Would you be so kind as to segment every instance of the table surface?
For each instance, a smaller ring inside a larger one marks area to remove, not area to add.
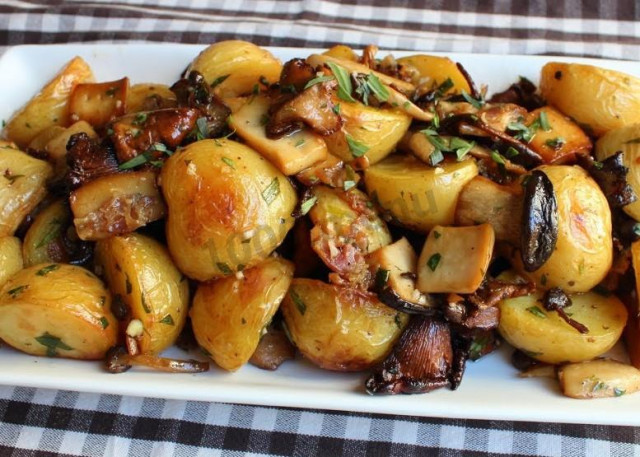
[[[346,1],[250,0],[199,1],[167,0],[90,1],[58,0],[53,1],[9,0],[0,3],[0,52],[13,45],[50,43],[160,41],[207,44],[218,40],[237,38],[273,46],[322,47],[338,43],[360,46],[373,43],[383,48],[427,51],[575,55],[640,60],[640,6],[633,0],[605,1],[482,1],[350,0]],[[14,387],[0,387],[0,456],[84,455],[88,456],[243,455],[349,456],[472,455],[559,455],[628,456],[640,454],[640,429],[623,427],[403,417],[177,401]],[[593,414],[597,414],[598,404],[593,402]]]

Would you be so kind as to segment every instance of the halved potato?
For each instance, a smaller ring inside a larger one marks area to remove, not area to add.
[[[536,122],[540,122],[540,116],[544,113],[548,123],[549,131],[545,130],[542,126],[537,129],[534,136],[528,144],[531,149],[539,154],[543,159],[545,163],[553,163],[558,164],[570,162],[575,162],[576,156],[581,155],[588,155],[591,151],[593,145],[590,139],[578,125],[574,122],[555,109],[549,106],[547,106],[531,111],[527,116],[526,125],[530,126]]]
[[[13,141],[20,147],[25,147],[44,129],[55,125],[64,126],[68,125],[68,100],[73,89],[77,84],[94,80],[90,66],[82,58],[75,57],[35,96],[21,110],[17,112],[7,124],[4,131],[5,136]]]
[[[111,295],[98,278],[85,269],[74,266],[54,263],[37,265],[21,270],[11,277],[0,289],[0,338],[15,348],[33,355],[97,360],[104,357],[108,349],[116,343],[118,324],[111,311]]]
[[[548,363],[578,362],[591,359],[605,353],[618,341],[627,321],[627,310],[621,301],[613,295],[605,296],[592,292],[570,295],[573,304],[565,309],[570,318],[588,327],[588,332],[583,334],[571,326],[555,312],[546,311],[540,302],[543,296],[542,291],[530,295],[504,300],[499,303],[500,313],[499,332],[510,344],[536,359]]]
[[[572,398],[582,399],[616,397],[637,392],[640,388],[640,370],[629,365],[613,360],[602,359],[569,364],[563,366],[558,369],[558,378],[563,394]]]
[[[229,371],[235,371],[248,362],[255,351],[265,328],[274,316],[290,285],[293,275],[294,265],[287,260],[271,257],[252,268],[245,270],[237,276],[231,276],[200,284],[196,293],[190,315],[194,334],[200,346],[206,350],[220,367]]]
[[[23,259],[21,242],[19,238],[8,236],[0,237],[0,287],[14,274],[22,269],[24,265]]]
[[[541,73],[540,86],[541,94],[547,102],[575,120],[586,129],[599,136],[613,129],[640,122],[640,79],[624,73],[583,64],[551,62],[543,66]]]
[[[24,262],[27,267],[42,263],[51,263],[60,262],[67,259],[58,258],[62,253],[62,249],[60,245],[63,235],[63,231],[67,229],[71,223],[71,213],[67,204],[62,200],[56,200],[38,214],[29,228],[25,236],[22,248],[22,254],[24,258]]]
[[[99,83],[81,83],[76,85],[72,91],[69,101],[69,118],[71,123],[83,120],[97,128],[101,128],[117,117],[124,115],[126,108],[127,93],[129,86],[129,79],[126,77],[119,80]]]
[[[96,271],[103,275],[115,300],[129,307],[131,319],[137,319],[142,323],[144,330],[139,339],[139,348],[142,354],[156,354],[173,344],[184,326],[187,316],[189,301],[189,291],[188,282],[175,266],[166,248],[153,239],[133,232],[133,235],[115,236],[96,243],[95,256]]]
[[[418,74],[413,81],[415,85],[429,86],[434,89],[443,83],[449,78],[453,84],[452,87],[446,92],[459,93],[463,90],[469,93],[470,89],[469,84],[454,62],[447,57],[419,54],[396,59],[399,65],[409,65],[417,70]]]
[[[378,301],[374,294],[347,287],[341,287],[309,279],[294,279],[288,292],[281,306],[289,335],[294,343],[304,356],[321,368],[338,371],[357,371],[366,369],[383,360],[392,348],[408,321],[408,315],[394,310]]]
[[[259,85],[262,79],[272,83],[278,82],[282,68],[282,63],[268,51],[249,42],[236,40],[216,42],[203,50],[190,65],[189,70],[201,73],[209,84],[214,86],[214,92],[222,98],[233,97],[252,93],[254,86]]]

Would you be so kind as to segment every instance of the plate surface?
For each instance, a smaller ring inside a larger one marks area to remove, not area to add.
[[[286,363],[275,372],[267,372],[248,365],[232,375],[214,367],[210,372],[194,375],[165,374],[135,369],[120,375],[106,374],[98,363],[32,357],[3,346],[0,350],[0,384],[175,399],[227,402],[250,404],[422,416],[479,419],[585,423],[640,426],[640,394],[592,401],[567,399],[560,394],[556,382],[549,379],[520,379],[509,361],[510,350],[504,349],[468,366],[462,385],[455,393],[444,389],[424,395],[379,397],[368,397],[363,391],[364,374],[345,374],[322,371],[301,360]],[[78,54],[90,63],[99,82],[129,76],[133,82],[172,82],[204,46],[163,44],[128,44],[124,45],[76,45],[24,46],[9,49],[0,60],[0,119],[9,119],[14,110],[23,105],[70,58]],[[640,62],[633,62],[530,56],[448,54],[452,59],[462,62],[478,84],[488,84],[491,91],[501,91],[521,75],[537,82],[540,68],[546,61],[555,60],[590,63],[640,76]],[[273,48],[272,52],[284,60],[308,55],[313,50]],[[168,353],[184,357],[177,348]],[[411,53],[393,52],[398,56]]]

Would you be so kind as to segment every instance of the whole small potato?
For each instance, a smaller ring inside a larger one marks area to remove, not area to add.
[[[28,230],[25,236],[23,246],[23,254],[25,265],[30,266],[43,263],[68,262],[63,241],[63,232],[69,228],[72,222],[70,209],[63,199],[55,201],[38,213]]]
[[[321,368],[338,371],[357,371],[366,369],[378,363],[386,357],[408,321],[408,315],[397,311],[381,303],[375,295],[353,288],[326,284],[318,280],[304,279],[294,279],[288,292],[281,306],[289,335],[294,343],[304,356]]]
[[[545,173],[553,184],[558,210],[558,235],[555,249],[549,259],[538,269],[533,272],[522,272],[543,289],[559,287],[568,292],[587,292],[601,282],[611,268],[613,251],[611,212],[606,198],[597,184],[581,167],[575,166],[548,165],[537,168]],[[515,265],[521,267],[521,262],[516,258]]]
[[[0,237],[0,287],[14,274],[23,268],[24,263],[23,261],[21,241],[15,237]]]
[[[97,242],[95,252],[96,271],[103,275],[114,297],[115,306],[125,305],[130,310],[131,318],[142,322],[144,330],[138,341],[140,352],[147,354],[156,354],[170,346],[175,342],[185,324],[189,302],[189,290],[187,280],[174,265],[165,247],[153,239],[136,233],[108,238]]]
[[[629,124],[640,122],[640,79],[624,73],[583,64],[550,62],[543,67],[541,72],[540,87],[542,97],[566,115],[571,117],[586,129],[599,136],[610,130]]]
[[[242,144],[224,139],[198,141],[180,150],[167,160],[162,170],[161,183],[168,209],[166,229],[169,249],[179,269],[189,277],[202,281],[227,275],[255,265],[267,257],[283,241],[285,236],[293,225],[294,219],[291,215],[297,201],[295,190],[286,177],[257,152]]]
[[[264,329],[268,325],[283,299],[292,280],[294,268],[292,262],[279,258],[269,258],[252,268],[243,271],[240,277],[228,277],[200,284],[196,293],[190,315],[194,334],[200,346],[204,348],[221,368],[230,371],[235,371],[248,362],[258,345]]]
[[[499,303],[500,313],[499,332],[510,344],[536,359],[548,363],[578,362],[591,359],[605,353],[618,341],[627,321],[627,310],[620,300],[614,296],[605,296],[592,292],[570,295],[572,305],[564,309],[572,319],[586,326],[589,331],[583,334],[568,324],[555,312],[546,311],[540,301],[544,295],[539,292],[531,295],[504,300]]]
[[[63,264],[48,264],[44,263],[21,270],[10,278],[0,289],[0,338],[15,348],[33,355],[96,360],[104,357],[108,349],[116,343],[118,325],[111,311],[111,296],[100,280],[90,272],[80,267]]]

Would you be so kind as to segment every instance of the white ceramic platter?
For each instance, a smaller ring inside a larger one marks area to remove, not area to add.
[[[363,385],[366,374],[344,374],[322,371],[301,360],[286,363],[274,373],[247,366],[232,375],[214,367],[207,373],[192,375],[167,374],[134,369],[124,374],[115,375],[104,372],[99,363],[30,357],[3,346],[0,350],[0,384],[179,399],[407,415],[475,419],[541,421],[640,426],[640,394],[608,399],[582,401],[565,398],[559,392],[555,381],[548,379],[520,379],[509,362],[510,350],[506,348],[475,363],[469,363],[462,385],[456,392],[443,389],[425,395],[374,397],[364,394]],[[10,49],[0,58],[0,119],[9,119],[13,111],[21,106],[73,56],[80,55],[90,63],[98,80],[105,81],[129,76],[133,82],[173,82],[202,47],[194,45],[152,44],[23,46]],[[623,71],[640,77],[640,62],[633,62],[524,56],[449,54],[451,58],[462,63],[478,84],[488,84],[491,91],[502,90],[521,75],[537,82],[540,67],[548,60],[581,61]],[[312,50],[275,48],[271,51],[283,60],[308,55]],[[184,356],[175,348],[171,354]],[[408,53],[394,52],[398,56]]]

